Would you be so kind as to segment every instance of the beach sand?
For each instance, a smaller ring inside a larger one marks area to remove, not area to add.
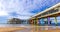
[[[0,32],[12,32],[18,30],[22,30],[26,28],[21,27],[0,27]]]
[[[60,29],[57,29],[57,28],[53,30],[43,30],[40,32],[60,32]]]
[[[60,32],[60,28],[51,29],[45,30],[39,30],[42,28],[31,27],[33,28],[28,28],[28,29],[24,27],[0,27],[0,32],[13,32],[22,31],[23,29],[24,32],[28,31],[26,32]]]

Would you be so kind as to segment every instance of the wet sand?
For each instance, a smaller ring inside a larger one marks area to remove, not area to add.
[[[38,32],[60,32],[60,29],[56,28],[57,29],[49,30],[42,30]]]
[[[33,27],[0,27],[0,32],[60,32],[60,28],[56,27],[58,28],[54,27],[55,28],[51,27],[37,27],[31,26]]]
[[[56,26],[58,27],[55,26],[53,27],[51,26],[52,27],[44,26],[46,27],[40,26],[42,27],[37,27],[37,31],[35,32],[60,32],[60,27]]]
[[[55,28],[51,27],[48,28],[50,29],[46,29],[49,27],[33,27],[31,28],[26,28],[25,30],[15,31],[16,32],[60,32],[60,28],[56,28],[55,26]]]

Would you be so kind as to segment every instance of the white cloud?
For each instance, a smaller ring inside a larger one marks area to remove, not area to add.
[[[31,18],[29,17],[35,14],[36,13],[32,13],[29,11],[34,11],[32,10],[40,8],[46,4],[49,4],[49,3],[45,1],[47,0],[0,0],[0,16],[2,16],[6,15],[10,17],[13,17],[13,16],[11,16],[10,12],[11,13],[16,12],[18,14],[17,17],[22,19],[26,19]],[[17,16],[14,16],[14,18],[15,17]],[[45,4],[43,4],[44,2]],[[51,0],[51,1],[52,1],[53,0]]]
[[[0,4],[0,16],[8,16],[9,15],[7,11],[5,11],[4,4],[3,6],[1,1]]]
[[[8,13],[4,11],[0,11],[0,16],[8,16],[9,14]]]
[[[20,14],[18,15],[17,16],[22,19],[23,16],[23,19],[26,19],[33,15],[34,15],[34,13],[30,13],[31,10],[34,9],[35,6],[30,4],[30,3],[32,3],[27,0],[20,0],[22,1],[16,0],[3,0],[1,1],[0,2],[1,3],[0,7],[1,5],[0,9],[2,7],[2,11],[3,10],[0,14],[0,15],[5,16],[3,15],[8,15],[9,13],[9,16],[10,16],[9,12],[10,13],[17,12],[15,13]],[[28,1],[27,3],[25,2]],[[12,15],[11,17],[13,17]],[[2,6],[2,5],[3,5],[4,6]],[[27,5],[27,6],[26,7],[26,5]]]

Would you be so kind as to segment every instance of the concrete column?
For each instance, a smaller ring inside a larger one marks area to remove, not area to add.
[[[32,22],[33,22],[34,25],[34,18]]]
[[[38,25],[38,18],[36,20]]]
[[[35,20],[36,22],[35,18],[33,21],[33,22],[35,26]]]
[[[57,26],[57,18],[55,16],[55,23]]]
[[[34,24],[36,25],[38,21],[38,19],[36,17],[34,20]]]
[[[31,21],[31,24],[33,24],[33,18]]]
[[[47,18],[48,24],[49,26],[50,24],[50,17]]]
[[[39,19],[39,26],[41,22],[40,20],[42,19]]]

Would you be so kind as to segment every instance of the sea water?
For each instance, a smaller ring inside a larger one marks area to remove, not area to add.
[[[22,27],[29,26],[29,24],[0,24],[0,27]]]

